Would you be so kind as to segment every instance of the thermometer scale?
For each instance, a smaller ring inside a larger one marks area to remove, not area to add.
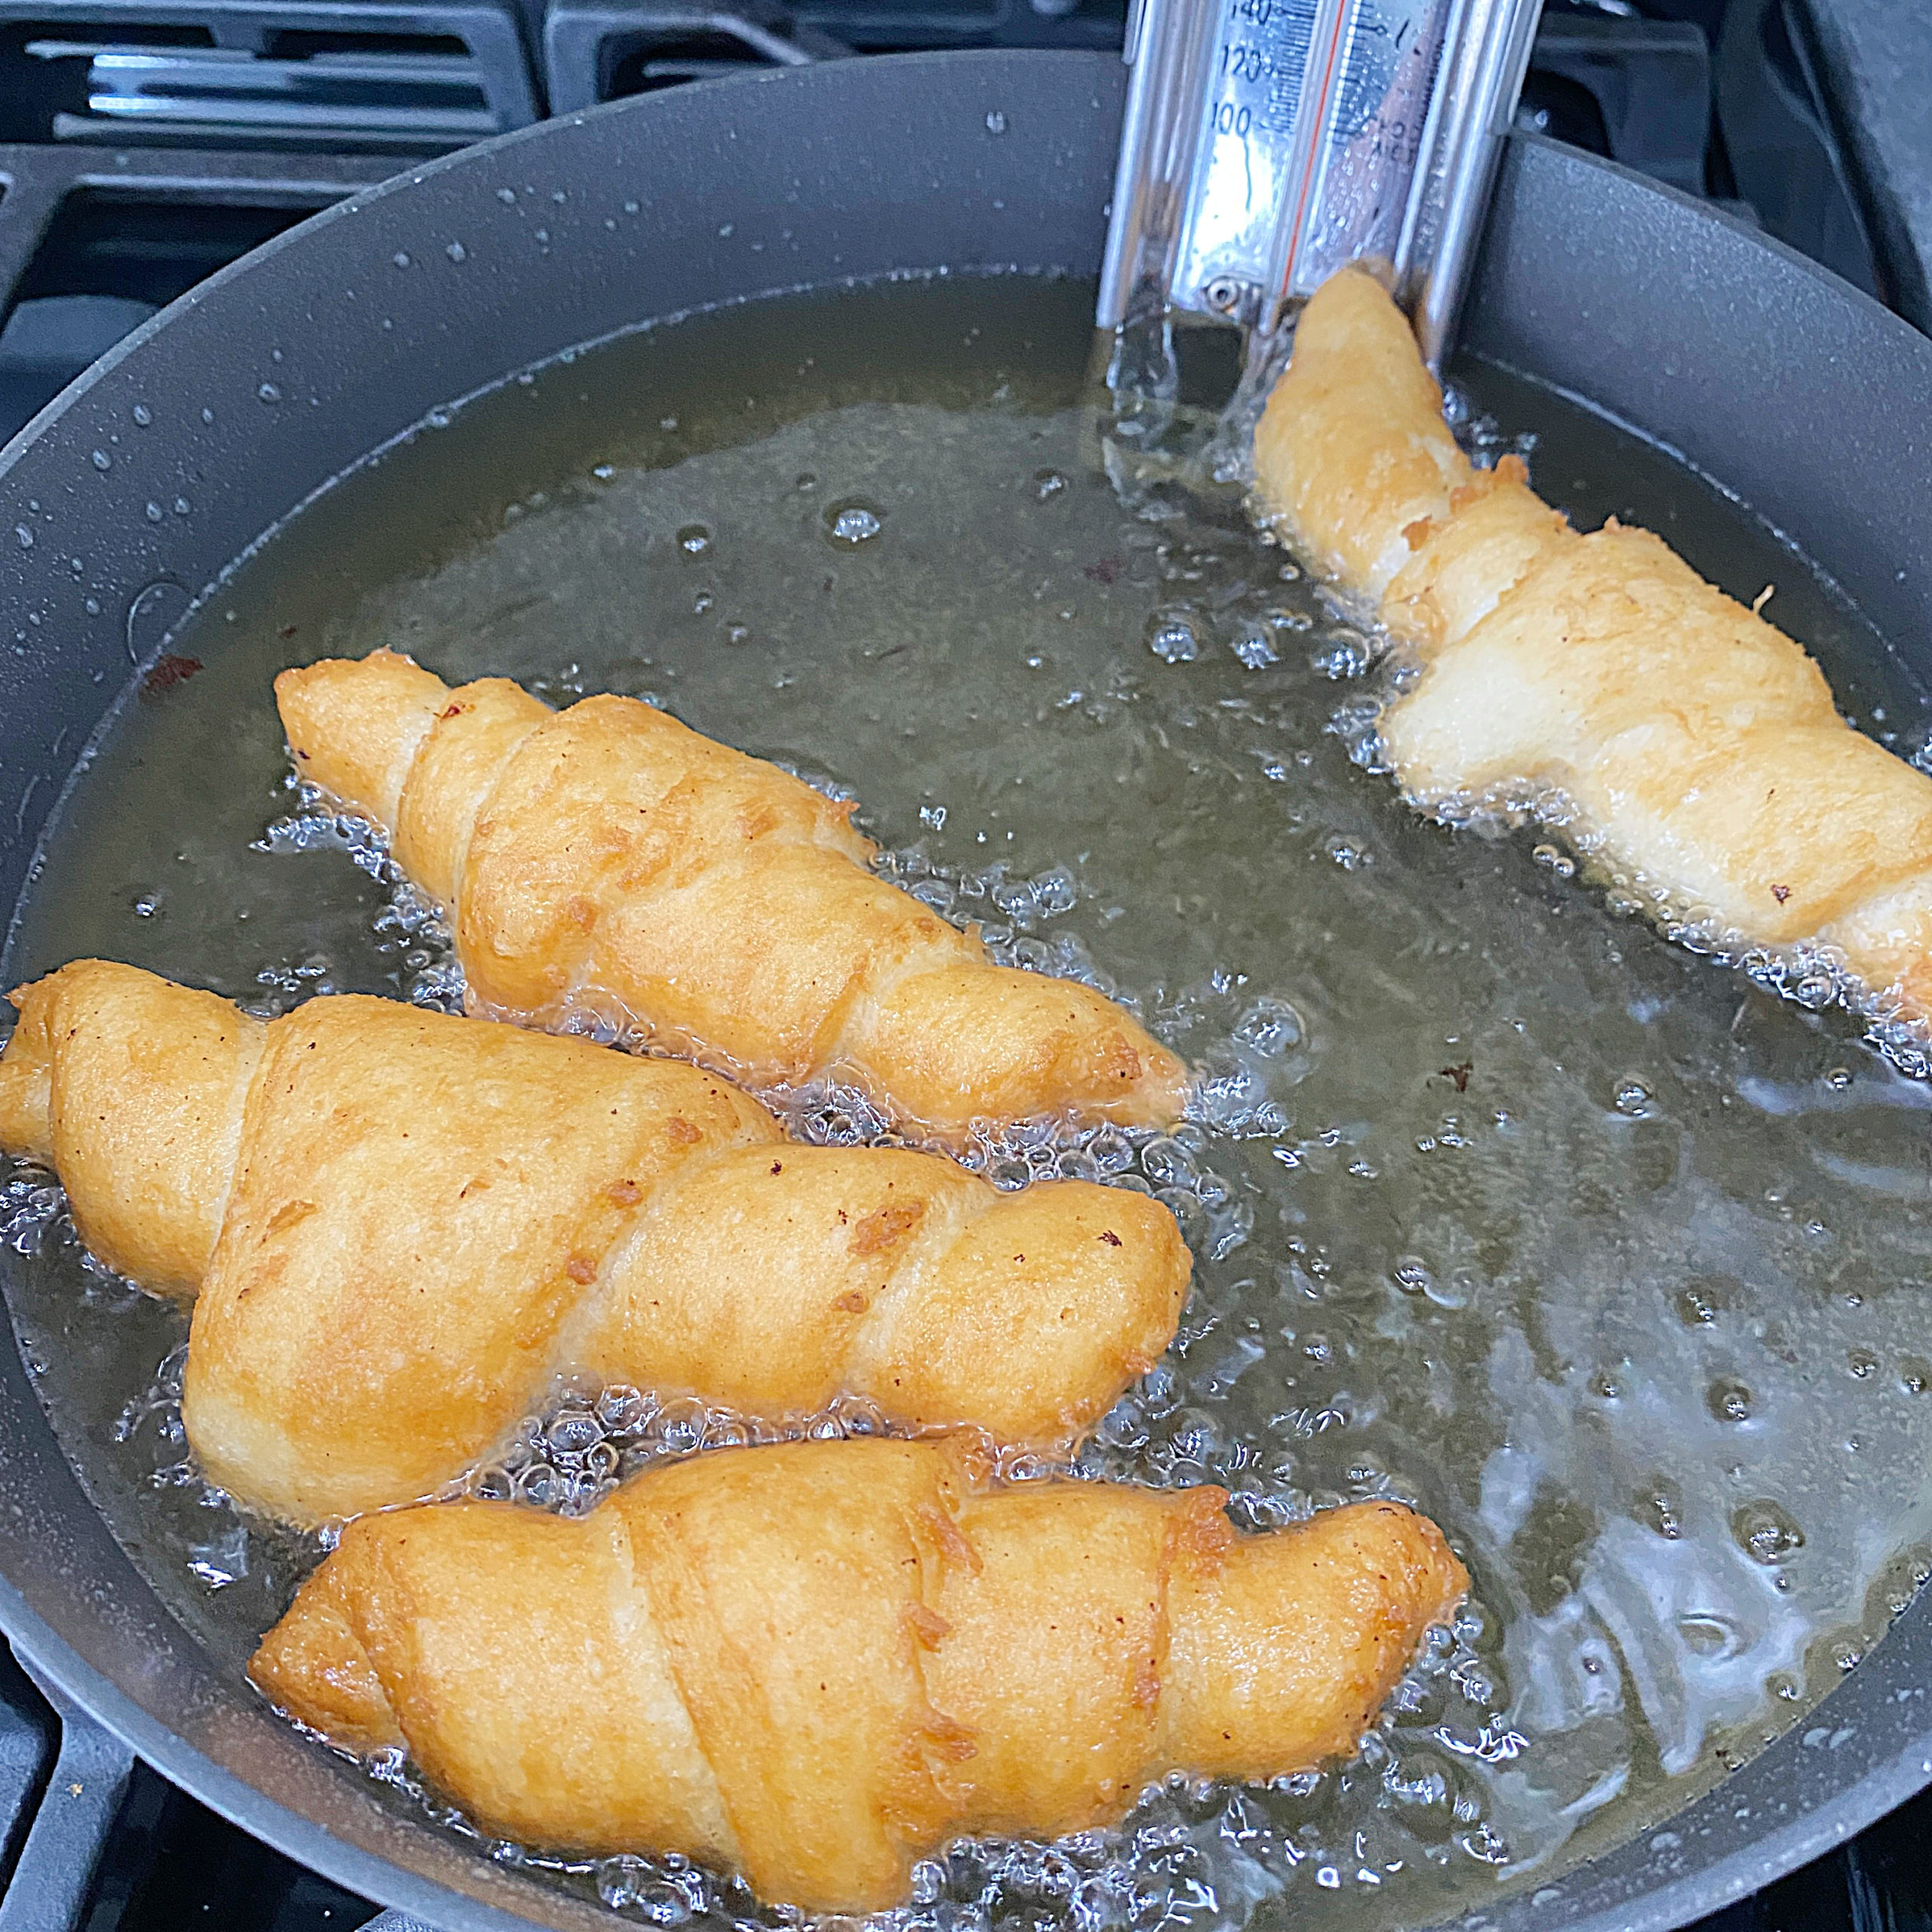
[[[1134,0],[1124,54],[1132,70],[1098,309],[1103,328],[1174,310],[1224,320],[1266,337],[1332,270],[1352,260],[1375,261],[1412,312],[1431,363],[1438,361],[1467,274],[1499,148],[1526,68],[1540,0]]]

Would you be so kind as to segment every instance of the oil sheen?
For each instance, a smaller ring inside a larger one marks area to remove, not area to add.
[[[1126,503],[1107,478],[1081,285],[958,278],[797,298],[698,318],[580,352],[432,418],[272,534],[204,602],[112,717],[60,806],[7,958],[14,981],[83,954],[128,959],[272,1012],[331,989],[448,1001],[460,994],[441,927],[397,889],[377,844],[294,791],[269,685],[285,663],[392,646],[456,680],[506,673],[556,703],[605,689],[648,697],[704,731],[855,797],[887,872],[1022,963],[1112,989],[1206,1075],[1197,1117],[1171,1136],[1008,1134],[969,1155],[1001,1183],[1069,1171],[1158,1192],[1183,1218],[1198,1272],[1180,1339],[1082,1452],[1081,1471],[1149,1484],[1221,1483],[1243,1524],[1278,1524],[1350,1497],[1395,1494],[1439,1520],[1475,1576],[1475,1600],[1411,1677],[1358,1762],[1266,1789],[1163,1786],[1118,1831],[1046,1846],[963,1845],[921,1871],[906,1927],[1395,1925],[1474,1906],[1657,1822],[1800,1716],[1882,1632],[1924,1574],[1932,1520],[1927,1088],[1874,1054],[1844,1012],[1807,1011],[1621,917],[1550,843],[1425,823],[1350,754],[1376,698],[1374,644],[1250,525],[1232,488]],[[179,1420],[183,1318],[88,1265],[47,1175],[17,1170],[5,1198],[8,1297],[49,1412],[95,1499],[163,1596],[235,1672],[324,1541],[263,1531],[199,1482]],[[1768,613],[1817,651],[1859,721],[1910,751],[1927,728],[1924,697],[1802,557],[1685,469],[1546,392],[1478,367],[1460,372],[1477,440],[1527,448],[1537,485],[1587,528],[1612,512],[1651,525],[1735,595],[1777,586]],[[653,1392],[566,1383],[469,1481],[472,1491],[581,1508],[622,1472],[761,1432]],[[652,1923],[777,1921],[731,1882],[645,1857],[578,1863],[496,1850]],[[783,1097],[801,1134],[864,1139],[880,1125],[836,1094]],[[466,1826],[402,1764],[379,1764],[395,1797]],[[870,1429],[854,1411],[791,1428]]]

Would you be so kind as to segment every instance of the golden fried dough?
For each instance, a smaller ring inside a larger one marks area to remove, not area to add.
[[[184,1393],[184,1420],[206,1474],[246,1504],[305,1523],[426,1496],[475,1463],[566,1367],[775,1417],[817,1411],[841,1392],[867,1397],[904,1424],[976,1424],[1012,1444],[1062,1448],[1089,1426],[1171,1340],[1187,1288],[1189,1258],[1171,1213],[1144,1195],[1071,1180],[1003,1195],[943,1157],[902,1150],[795,1146],[758,1105],[698,1068],[359,996],[319,997],[271,1023],[128,966],[84,961],[15,994],[22,1017],[0,1063],[0,1146],[54,1164],[88,1246],[145,1287],[195,1301]]]
[[[1559,812],[1572,841],[1617,870],[1669,917],[1700,924],[1726,944],[1822,949],[1871,995],[1879,1012],[1914,1021],[1932,1016],[1932,780],[1843,722],[1823,675],[1795,642],[1699,578],[1660,538],[1616,523],[1580,537],[1532,494],[1516,459],[1481,474],[1457,450],[1405,321],[1367,273],[1345,269],[1316,292],[1298,322],[1292,362],[1271,398],[1255,441],[1261,505],[1312,560],[1346,589],[1371,601],[1389,632],[1420,659],[1420,677],[1383,713],[1383,740],[1405,795],[1421,808],[1530,799]]]
[[[912,1860],[961,1833],[1057,1834],[1118,1822],[1147,1784],[1171,1769],[1244,1779],[1284,1774],[1351,1754],[1434,1624],[1451,1615],[1468,1580],[1433,1524],[1395,1503],[1360,1503],[1266,1535],[1236,1536],[1214,1488],[1162,1492],[1072,1481],[986,1490],[953,1445],[844,1440],[707,1455],[641,1475],[574,1522],[509,1504],[466,1503],[380,1515],[353,1524],[257,1653],[251,1675],[283,1710],[349,1749],[402,1747],[486,1829],[575,1853],[676,1852],[737,1867],[765,1897],[817,1911],[869,1912],[903,1900]]]
[[[974,1121],[1071,1113],[1135,1124],[1171,1124],[1185,1101],[1186,1070],[1120,1008],[1084,985],[992,965],[979,942],[869,870],[873,847],[849,826],[850,811],[771,765],[711,742],[639,700],[601,695],[554,714],[507,681],[488,678],[453,691],[407,660],[382,651],[361,661],[328,660],[278,676],[276,698],[300,771],[391,832],[398,864],[451,913],[473,1010],[532,1026],[556,1026],[583,1013],[644,1026],[663,1044],[754,1084],[798,1084],[826,1073],[855,1081],[902,1120],[955,1136]]]

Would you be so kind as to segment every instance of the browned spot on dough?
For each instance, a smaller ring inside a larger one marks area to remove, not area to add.
[[[921,1220],[925,1211],[923,1201],[889,1202],[863,1219],[855,1227],[850,1238],[849,1252],[861,1257],[879,1253],[897,1244]]]
[[[285,1231],[316,1211],[316,1203],[304,1199],[288,1201],[278,1209],[267,1223],[265,1232],[269,1236]]]
[[[1500,479],[1527,485],[1529,474],[1527,462],[1519,455],[1512,453],[1500,457],[1495,466],[1494,474]]]
[[[937,1551],[947,1561],[962,1565],[977,1575],[983,1568],[981,1559],[949,1513],[931,1503],[919,1504],[916,1514],[932,1537]]]
[[[1171,1531],[1175,1555],[1191,1559],[1194,1564],[1210,1574],[1217,1569],[1234,1540],[1234,1531],[1223,1512],[1227,1492],[1212,1485],[1203,1485],[1189,1493],[1187,1507],[1174,1518]]]
[[[446,721],[463,715],[469,707],[460,702],[451,702],[439,715],[439,720]]]
[[[836,1298],[832,1306],[838,1310],[854,1314],[863,1314],[869,1306],[868,1297],[860,1290],[849,1291]]]
[[[916,1638],[923,1647],[933,1650],[949,1633],[952,1626],[942,1615],[923,1604],[914,1603],[906,1606],[906,1616]]]
[[[1161,1682],[1155,1660],[1151,1654],[1143,1654],[1137,1664],[1132,1693],[1134,1703],[1140,1709],[1151,1712],[1157,1707],[1161,1697]]]
[[[637,1204],[642,1198],[642,1190],[635,1181],[626,1178],[613,1183],[607,1190],[608,1197],[614,1204],[621,1207],[628,1207]]]
[[[783,1174],[783,1168],[782,1162],[775,1160],[772,1164],[770,1171],[774,1177]]]
[[[1118,1248],[1123,1244],[1119,1236],[1112,1229],[1103,1230],[1097,1238],[1101,1241],[1113,1247]]]
[[[933,1712],[921,1727],[928,1749],[933,1755],[950,1762],[964,1762],[977,1755],[976,1734],[968,1727],[944,1713]]]
[[[1432,518],[1425,515],[1404,526],[1401,533],[1411,551],[1420,551],[1427,541],[1432,526]]]
[[[571,1280],[580,1284],[588,1284],[595,1279],[596,1272],[595,1263],[589,1257],[580,1254],[572,1254],[565,1263],[565,1272]]]
[[[703,1139],[702,1130],[681,1116],[672,1116],[666,1124],[666,1136],[674,1144],[683,1146],[694,1145]]]
[[[588,932],[595,925],[598,915],[597,908],[592,902],[580,895],[574,895],[565,902],[563,909],[565,917],[581,930]]]
[[[1787,901],[1791,894],[1791,888],[1786,885],[1774,884],[1770,888],[1773,896],[1781,904]]]

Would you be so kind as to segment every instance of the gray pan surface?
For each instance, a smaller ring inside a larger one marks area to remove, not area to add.
[[[14,904],[66,771],[110,702],[198,592],[279,516],[429,410],[563,349],[630,325],[737,297],[905,270],[1097,267],[1122,90],[1119,63],[1098,55],[951,54],[852,63],[698,87],[553,122],[420,170],[324,214],[195,291],[85,374],[0,456],[0,904]],[[1513,142],[1464,331],[1469,350],[1550,382],[1684,454],[1803,543],[1890,638],[1932,636],[1932,344],[1843,284],[1758,235],[1607,165],[1534,139]],[[260,1837],[357,1890],[450,1928],[605,1925],[610,1919],[477,1857],[289,1729],[222,1675],[162,1607],[90,1506],[57,1444],[15,1350],[0,1349],[0,1625],[35,1665],[176,1781]],[[1932,1601],[1923,1598],[1807,1721],[1670,1824],[1540,1890],[1518,1892],[1469,1927],[1663,1928],[1703,1915],[1818,1854],[1932,1780]]]

